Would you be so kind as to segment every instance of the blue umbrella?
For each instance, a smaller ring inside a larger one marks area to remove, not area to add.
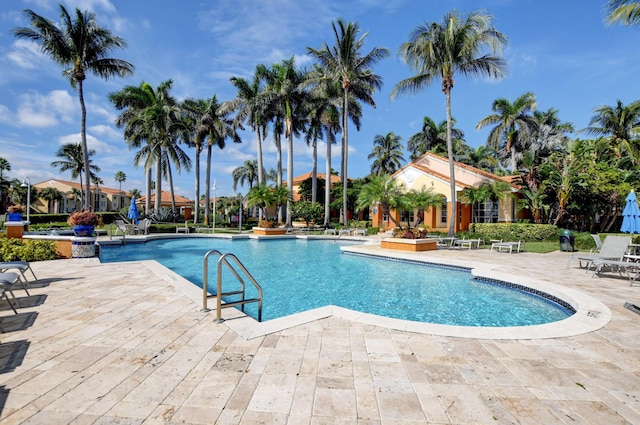
[[[137,206],[135,202],[135,197],[131,198],[130,206],[128,212],[128,219],[129,219],[133,220],[135,224],[138,224],[139,220],[139,212]]]
[[[623,232],[632,234],[636,233],[640,233],[640,209],[637,201],[636,196],[633,190],[632,190],[626,198],[627,203],[622,213],[623,217],[622,225],[620,230]]]

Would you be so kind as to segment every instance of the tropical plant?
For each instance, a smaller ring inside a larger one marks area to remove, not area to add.
[[[343,186],[347,188],[348,174],[348,146],[349,140],[348,127],[350,96],[362,102],[375,106],[372,94],[382,86],[382,80],[380,76],[372,72],[371,67],[391,54],[387,48],[375,47],[363,57],[361,51],[368,33],[366,32],[359,38],[360,29],[357,23],[345,23],[341,18],[331,24],[335,38],[335,44],[330,48],[325,42],[321,49],[306,48],[308,52],[326,71],[325,77],[340,84],[343,90],[342,115],[342,165],[341,170]],[[346,191],[343,193],[343,225],[348,226],[347,214],[348,200]]]
[[[369,160],[374,159],[374,160],[371,166],[371,173],[379,175],[392,174],[399,169],[405,160],[402,154],[402,150],[401,137],[396,135],[392,132],[388,132],[385,136],[381,135],[376,135],[373,142],[374,146],[371,153],[367,156]]]
[[[117,171],[114,176],[114,180],[119,184],[119,192],[121,192],[121,187],[123,182],[125,182],[127,178],[126,174],[122,171]]]
[[[217,146],[220,150],[225,148],[227,138],[238,144],[242,142],[237,130],[242,128],[241,124],[233,121],[230,117],[230,111],[222,108],[215,95],[210,98],[205,101],[206,106],[196,118],[196,137],[206,141],[207,153],[206,160],[205,183],[205,198],[210,200],[211,180],[211,172],[212,150],[213,146]],[[209,223],[209,202],[205,202],[204,222]]]
[[[83,225],[89,226],[93,226],[98,225],[98,216],[91,211],[87,210],[82,210],[80,211],[76,211],[69,215],[67,222],[70,226]]]
[[[361,189],[357,199],[356,206],[357,210],[363,210],[373,205],[379,204],[383,213],[389,217],[397,227],[402,228],[402,226],[390,212],[391,207],[396,207],[403,202],[401,200],[405,192],[403,187],[397,185],[396,179],[391,179],[386,175],[375,175],[370,177],[369,181]]]
[[[618,99],[614,107],[606,105],[596,108],[587,128],[579,131],[599,137],[605,137],[609,142],[614,150],[615,157],[620,159],[626,154],[630,156],[632,160],[632,164],[638,164],[640,161],[639,142],[636,136],[640,119],[640,101],[635,101],[628,105],[625,105]]]
[[[234,193],[237,189],[239,183],[242,187],[246,182],[250,190],[257,182],[258,174],[257,165],[257,160],[246,160],[242,166],[236,168],[232,171],[233,187]]]
[[[413,30],[410,36],[410,41],[403,43],[400,48],[400,55],[411,68],[416,71],[416,75],[399,82],[392,91],[392,98],[401,93],[415,93],[429,85],[435,78],[442,78],[442,89],[446,99],[447,125],[447,147],[449,162],[451,198],[451,210],[449,220],[449,235],[453,236],[455,232],[456,202],[456,185],[454,167],[451,103],[451,91],[454,85],[454,73],[459,72],[465,75],[483,75],[500,78],[504,73],[505,61],[498,56],[501,46],[506,43],[506,37],[490,25],[492,17],[481,12],[472,12],[465,18],[460,18],[455,11],[445,14],[441,24],[435,23],[420,25]]]
[[[316,202],[311,202],[302,200],[297,202],[292,203],[292,212],[291,210],[292,219],[296,220],[299,219],[304,220],[308,228],[311,222],[318,222],[322,219],[323,215],[323,206]]]
[[[634,26],[640,23],[640,2],[637,0],[609,0],[606,6],[608,14],[607,17],[607,21],[611,24],[621,23],[630,26]]]
[[[490,131],[486,144],[497,152],[502,151],[503,158],[510,158],[511,168],[512,172],[518,171],[517,153],[522,152],[526,149],[528,138],[533,134],[536,122],[532,114],[536,110],[537,102],[533,93],[528,92],[521,95],[512,103],[507,99],[503,98],[496,99],[492,105],[493,113],[481,119],[476,125],[476,129],[479,130],[489,125],[496,124]]]
[[[433,188],[428,188],[424,185],[419,188],[413,188],[406,194],[409,202],[408,206],[412,209],[417,209],[418,212],[414,226],[415,227],[424,222],[424,214],[429,208],[436,207],[442,204],[442,196],[435,192]]]
[[[437,124],[429,117],[425,116],[423,119],[423,125],[421,131],[410,137],[407,143],[407,150],[411,153],[410,160],[415,161],[429,151],[439,155],[447,154],[447,121],[444,120]],[[454,145],[454,157],[462,149],[466,148],[466,144],[464,141],[464,133],[462,130],[455,128],[456,120],[452,117],[452,138]]]
[[[258,185],[263,184],[264,171],[262,149],[262,142],[263,136],[266,131],[267,117],[265,112],[266,106],[266,100],[264,94],[264,76],[267,71],[265,65],[258,65],[255,70],[251,81],[237,77],[232,77],[230,81],[237,91],[236,98],[225,102],[221,106],[221,113],[232,112],[236,112],[235,118],[238,125],[244,122],[246,122],[256,134],[257,167],[258,169]]]
[[[254,187],[248,192],[247,197],[247,203],[248,207],[256,207],[260,209],[261,213],[261,216],[268,220],[267,207],[274,203],[274,193],[272,189],[265,184],[261,184]]]
[[[39,191],[39,197],[47,201],[48,213],[53,213],[57,212],[53,207],[55,202],[62,200],[64,196],[57,188],[53,187],[45,187]]]
[[[63,159],[51,162],[51,166],[59,168],[61,173],[62,172],[70,171],[72,179],[79,178],[81,195],[85,197],[85,193],[82,193],[84,184],[82,174],[87,168],[84,159],[83,150],[80,143],[68,143],[61,146],[56,152],[56,156]],[[93,164],[91,158],[97,152],[92,149],[87,151],[88,158],[89,180],[90,181],[97,177],[97,173],[101,171],[99,167]]]
[[[76,7],[74,20],[61,3],[60,10],[61,24],[55,23],[43,17],[28,9],[24,11],[31,24],[32,28],[22,27],[12,30],[16,37],[29,39],[39,45],[40,49],[60,65],[64,67],[63,76],[68,78],[72,87],[77,89],[82,113],[81,120],[81,143],[83,156],[85,177],[85,185],[84,208],[90,208],[90,178],[91,172],[89,151],[86,138],[86,108],[84,98],[83,86],[87,73],[91,72],[102,78],[107,79],[114,76],[124,77],[133,73],[134,67],[130,62],[106,56],[117,48],[124,48],[127,44],[122,38],[115,36],[107,29],[98,25],[96,14],[88,11],[83,12]]]

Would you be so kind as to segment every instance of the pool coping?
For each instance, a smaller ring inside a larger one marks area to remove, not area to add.
[[[383,250],[376,244],[367,243],[360,245],[340,247],[343,252],[397,260],[404,260],[469,269],[473,275],[479,278],[519,284],[548,294],[565,301],[575,309],[576,313],[561,321],[539,325],[510,327],[475,327],[434,324],[391,318],[365,313],[333,305],[326,306],[263,322],[262,323],[234,308],[222,310],[223,324],[246,339],[252,339],[332,316],[356,322],[395,330],[442,336],[478,339],[500,339],[504,340],[541,339],[576,336],[600,329],[611,321],[611,311],[606,305],[584,292],[537,279],[496,270],[499,265],[483,263],[457,258],[430,257],[421,253],[400,252]],[[156,274],[172,284],[186,296],[192,299],[198,305],[203,306],[203,289],[154,260],[139,261],[148,267]],[[208,307],[213,319],[216,312],[214,299],[208,299]],[[311,239],[304,235],[287,235],[288,238]],[[319,236],[318,239],[338,239],[335,237]],[[158,239],[161,237],[151,237],[144,240]]]

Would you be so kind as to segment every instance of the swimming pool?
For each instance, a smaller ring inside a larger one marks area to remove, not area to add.
[[[106,262],[154,259],[202,288],[204,254],[212,249],[235,254],[264,289],[263,320],[268,320],[328,305],[335,305],[349,309],[398,319],[448,325],[495,327],[526,326],[553,322],[565,319],[572,313],[558,305],[540,297],[473,278],[468,271],[342,254],[339,247],[354,243],[316,240],[236,240],[213,238],[182,238],[157,240],[121,246],[101,246],[100,260]],[[215,292],[216,271],[214,258],[209,267],[209,291]],[[225,291],[233,288],[234,281],[226,271],[224,275]],[[256,306],[251,304],[245,307],[246,314],[257,317]]]

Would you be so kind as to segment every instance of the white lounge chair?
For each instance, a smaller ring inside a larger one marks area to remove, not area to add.
[[[593,252],[598,253],[602,247],[603,243],[602,240],[599,235],[595,234],[591,234],[592,237],[596,245],[596,246],[595,250],[590,251]]]
[[[13,292],[13,289],[19,284],[21,285],[22,289],[24,289],[28,297],[30,295],[27,289],[26,282],[21,281],[20,277],[17,273],[11,272],[0,273],[0,286],[5,290],[2,292],[9,292],[13,298],[17,306],[19,307],[18,301]],[[5,293],[5,296],[15,311],[13,304],[9,300]]]
[[[525,240],[520,240],[516,242],[496,242],[492,243],[490,251],[491,250],[492,252],[495,248],[496,251],[507,251],[512,254],[514,250],[519,253],[525,250]]]
[[[609,235],[605,239],[599,252],[597,253],[582,253],[572,254],[568,260],[567,267],[569,267],[572,261],[577,260],[579,263],[579,267],[583,267],[583,262],[585,263],[585,267],[588,271],[595,260],[601,260],[622,261],[624,256],[627,252],[629,245],[631,242],[631,236],[616,236]]]
[[[140,221],[135,230],[137,234],[145,234],[145,235],[149,233],[149,229],[151,224],[151,220],[149,219],[144,219]]]
[[[116,225],[116,230],[114,231],[112,236],[116,236],[119,231],[122,235],[127,235],[129,232],[129,230],[124,220],[114,220],[114,224]]]

